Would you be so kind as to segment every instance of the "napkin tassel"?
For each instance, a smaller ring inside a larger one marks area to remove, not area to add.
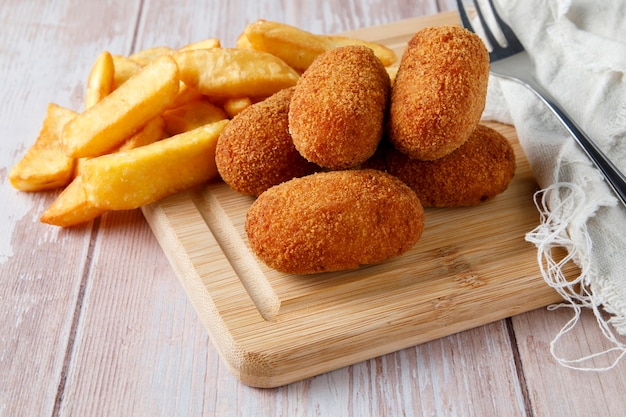
[[[593,293],[591,287],[591,276],[596,273],[592,269],[591,254],[592,242],[583,223],[581,230],[581,238],[573,240],[568,230],[577,211],[570,208],[579,206],[585,198],[584,190],[575,183],[555,183],[536,193],[534,199],[541,216],[540,225],[526,235],[526,240],[538,247],[537,260],[544,280],[562,296],[566,302],[549,306],[549,310],[565,307],[572,308],[574,315],[562,328],[550,344],[550,352],[557,362],[568,368],[585,371],[603,371],[613,369],[626,354],[626,345],[620,342],[613,332],[601,309],[602,301],[598,295]],[[556,351],[559,340],[573,329],[580,319],[583,308],[591,309],[603,334],[611,343],[613,347],[575,359],[566,359],[559,356]],[[614,358],[607,367],[585,366],[585,362],[607,355]],[[572,279],[568,279],[563,271],[569,262],[574,262],[580,269],[580,274]],[[565,256],[555,258],[556,248],[565,248],[567,252]],[[555,205],[556,199],[552,198],[552,193],[557,193],[562,199]],[[548,207],[555,206],[551,211]]]

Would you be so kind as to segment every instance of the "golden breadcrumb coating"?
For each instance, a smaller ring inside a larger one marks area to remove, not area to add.
[[[293,91],[293,87],[278,92],[272,96],[247,108],[232,119],[219,137],[216,150],[216,165],[223,180],[235,190],[245,195],[257,196],[270,187],[290,179],[310,174],[320,169],[320,167],[304,159],[295,148],[288,130],[288,114],[289,104]]]
[[[401,60],[392,91],[388,129],[389,138],[397,149],[416,159],[433,160],[448,154],[465,142],[478,123],[485,107],[489,69],[489,60],[488,51],[479,37],[473,33],[459,26],[440,26],[426,28],[417,32],[409,42]]]
[[[514,175],[516,165],[514,151],[507,139],[497,131],[484,125],[479,125],[465,143],[455,151],[439,159],[432,161],[423,161],[412,159],[391,146],[382,147],[364,166],[385,170],[403,181],[414,190],[424,207],[452,207],[476,205],[492,198],[506,190]]]
[[[375,264],[403,253],[409,249],[419,240],[424,228],[424,215],[422,206],[413,191],[397,178],[378,170],[347,170],[323,172],[292,180],[271,188],[259,196],[248,211],[245,227],[251,249],[267,265],[282,272],[300,274],[353,269],[365,264]]]
[[[302,75],[298,81],[290,106],[289,115],[289,127],[296,148],[308,160],[330,169],[342,169],[354,167],[363,162],[373,154],[382,135],[391,87],[389,76],[381,62],[374,54],[371,49],[360,45],[351,45],[334,49],[320,55]]]

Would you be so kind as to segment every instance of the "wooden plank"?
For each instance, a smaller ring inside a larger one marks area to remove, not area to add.
[[[237,412],[235,398],[239,401],[241,410],[262,410],[263,414],[279,416],[309,415],[350,416],[451,416],[527,416],[524,399],[520,387],[515,384],[516,379],[515,370],[508,353],[510,347],[505,321],[500,321],[359,363],[285,386],[273,389],[256,390],[245,387],[235,388],[227,377],[220,380],[227,384],[222,387],[215,387],[211,390],[224,404],[225,415],[250,415],[242,411]],[[241,392],[238,396],[229,395],[227,391],[237,389]]]
[[[554,360],[550,351],[550,345],[563,326],[572,318],[573,311],[569,307],[553,311],[539,310],[512,318],[520,358],[528,388],[529,397],[538,416],[561,416],[622,415],[624,406],[624,392],[626,392],[626,361],[622,360],[615,368],[602,372],[585,372],[565,368]],[[591,310],[584,310],[578,324],[555,344],[555,353],[563,359],[573,360],[604,351],[613,347],[600,330]],[[620,352],[614,352],[574,365],[599,368],[610,366]],[[626,337],[617,335],[622,344],[626,344]]]
[[[558,300],[558,295],[544,283],[538,274],[534,249],[524,241],[524,234],[536,223],[536,211],[532,201],[535,184],[529,167],[511,126],[493,125],[514,143],[518,159],[516,175],[509,189],[495,200],[477,207],[457,209],[429,209],[426,213],[426,229],[419,243],[405,255],[383,264],[357,270],[306,277],[296,277],[274,271],[259,262],[247,250],[244,229],[245,214],[253,199],[238,194],[222,183],[216,182],[197,192],[179,195],[144,208],[144,213],[164,251],[168,253],[183,285],[228,367],[246,384],[265,387],[281,385],[537,308]],[[419,27],[456,22],[456,14],[443,14],[354,31],[350,35],[383,42],[401,54],[406,42]],[[216,244],[224,254],[215,251]]]
[[[207,351],[208,337],[158,246],[139,211],[108,213],[102,218],[100,232],[101,238],[94,252],[94,266],[86,287],[81,319],[77,327],[72,363],[69,369],[59,416],[167,415],[202,415],[203,396],[206,390],[204,375],[215,365]]]
[[[53,2],[4,1],[0,7],[0,72],[2,79],[0,86],[0,124],[3,138],[0,142],[0,216],[2,220],[0,227],[0,336],[0,416],[44,416],[53,414],[64,378],[82,295],[82,288],[89,264],[89,252],[93,229],[91,224],[70,230],[62,230],[39,223],[39,215],[54,199],[58,193],[23,193],[12,188],[8,180],[9,169],[20,159],[37,137],[49,101],[78,110],[81,108],[85,80],[94,59],[93,48],[111,47],[124,49],[132,38],[132,26],[138,2],[121,1],[93,4],[88,7],[77,1]],[[122,26],[130,29],[122,33],[109,24],[115,11]],[[86,23],[77,25],[78,11]],[[90,31],[84,32],[84,25],[90,26]]]

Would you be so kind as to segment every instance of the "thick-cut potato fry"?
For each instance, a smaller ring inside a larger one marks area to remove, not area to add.
[[[97,58],[87,79],[85,99],[84,105],[86,109],[91,107],[113,91],[114,87],[114,76],[115,70],[113,58],[108,51],[103,51]]]
[[[79,176],[82,170],[82,167],[85,161],[86,161],[92,158],[86,157],[82,157],[84,158],[76,158],[75,160],[73,172],[72,177],[74,179]]]
[[[88,109],[100,101],[109,94],[116,88],[115,83],[115,72],[116,74],[115,62],[112,55],[107,51],[103,51],[97,58],[88,77],[86,85],[86,90],[84,104],[84,108]],[[88,158],[77,158],[74,167],[74,178],[79,174],[82,163]],[[129,60],[139,68],[137,72],[141,69],[141,65]]]
[[[172,57],[165,55],[144,67],[142,71],[122,85],[95,105],[84,112],[65,125],[61,139],[61,144],[64,151],[69,157],[90,157],[102,155],[134,134],[150,120],[159,115],[170,106],[175,98],[179,88],[178,67]]]
[[[22,159],[13,166],[9,174],[10,183],[17,189],[24,191],[37,191],[53,189],[67,185],[71,181],[74,164],[74,159],[66,156],[60,148],[59,139],[64,125],[77,116],[76,112],[52,103],[48,107],[42,128],[35,142],[28,150]]]
[[[228,119],[214,123],[205,125],[197,129],[131,150],[94,158],[84,164],[82,177],[87,198],[90,204],[101,209],[116,210],[134,209],[180,191],[203,183],[217,176],[218,172],[215,163],[215,151],[218,137],[228,122]]]
[[[242,97],[240,98],[229,98],[224,101],[223,107],[228,116],[232,118],[253,104],[251,98],[247,97]]]
[[[282,23],[260,19],[247,25],[237,41],[237,47],[245,49],[253,49],[268,52],[278,57],[297,70],[301,72],[307,69],[316,57],[325,52],[338,47],[349,45],[360,45],[368,47],[373,50],[375,55],[380,59],[384,66],[388,66],[396,62],[397,57],[394,51],[381,44],[342,36],[335,36],[319,35]]]
[[[295,85],[299,77],[298,73],[278,57],[262,51],[230,48],[217,48],[215,49],[202,49],[179,52],[175,56],[180,72],[181,80],[190,87],[207,96],[223,97],[268,96],[282,89]]]
[[[78,176],[69,184],[57,198],[41,215],[40,221],[47,224],[64,227],[69,227],[85,223],[103,214],[107,211],[93,206],[87,199],[83,184],[82,177]]]
[[[116,149],[110,153],[124,151],[132,149],[151,144],[164,138],[165,136],[165,122],[162,116],[158,116],[151,120],[138,132],[132,136]]]
[[[195,89],[191,88],[181,81],[180,84],[179,91],[175,99],[170,108],[175,108],[191,101],[199,99],[203,97],[203,95]]]
[[[246,36],[245,33],[242,33],[237,37],[235,46],[239,49],[254,49],[254,48]]]
[[[389,76],[391,84],[393,85],[395,81],[395,80],[398,70],[399,67],[395,65],[391,65],[393,66],[389,66],[385,67],[386,70]]]
[[[141,130],[132,136],[118,147],[111,150],[107,153],[119,152],[132,149],[152,143],[162,139],[165,137],[165,122],[161,115],[148,122]],[[73,177],[75,178],[81,175],[84,163],[91,158],[86,157],[84,158],[77,158],[76,160]]]
[[[143,67],[138,63],[125,56],[119,55],[114,55],[112,56],[114,67],[114,74],[113,89],[117,89],[121,85],[133,76],[140,72]]]
[[[158,58],[164,55],[170,55],[176,51],[168,46],[158,46],[144,49],[136,52],[130,55],[129,58],[142,66],[144,66]]]
[[[256,50],[268,52],[280,58],[290,66],[300,71],[305,71],[317,56],[333,48],[334,44],[331,40],[325,37],[316,35],[293,26],[281,23],[264,20],[261,19],[247,25],[244,31],[245,37],[253,48]]]
[[[170,136],[192,130],[208,123],[212,123],[221,120],[229,118],[224,110],[205,99],[200,99],[191,101],[173,109],[165,111],[162,116],[165,122],[165,129]]]
[[[384,66],[389,66],[393,64],[397,61],[397,56],[395,52],[382,44],[343,36],[334,36],[326,36],[334,45],[334,47],[339,47],[349,45],[360,45],[368,47],[373,50],[374,54],[380,59]]]
[[[191,50],[200,49],[212,49],[221,47],[221,43],[219,39],[215,38],[209,38],[200,41],[188,44],[179,49],[179,51]]]

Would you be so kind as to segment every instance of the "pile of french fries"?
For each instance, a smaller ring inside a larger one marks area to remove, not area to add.
[[[16,189],[30,192],[57,189],[63,190],[41,216],[41,222],[57,226],[68,227],[87,222],[110,210],[131,210],[156,201],[174,193],[202,184],[218,176],[215,160],[215,149],[219,135],[230,120],[244,109],[282,89],[295,85],[300,75],[319,54],[336,47],[351,44],[361,44],[370,47],[388,69],[392,79],[395,72],[396,54],[383,45],[345,37],[318,35],[281,23],[259,20],[247,25],[233,48],[222,47],[218,39],[211,38],[179,48],[157,47],[143,50],[128,56],[116,55],[104,51],[95,60],[86,82],[84,108],[79,113],[50,102],[39,136],[23,157],[10,171],[9,180]]]

